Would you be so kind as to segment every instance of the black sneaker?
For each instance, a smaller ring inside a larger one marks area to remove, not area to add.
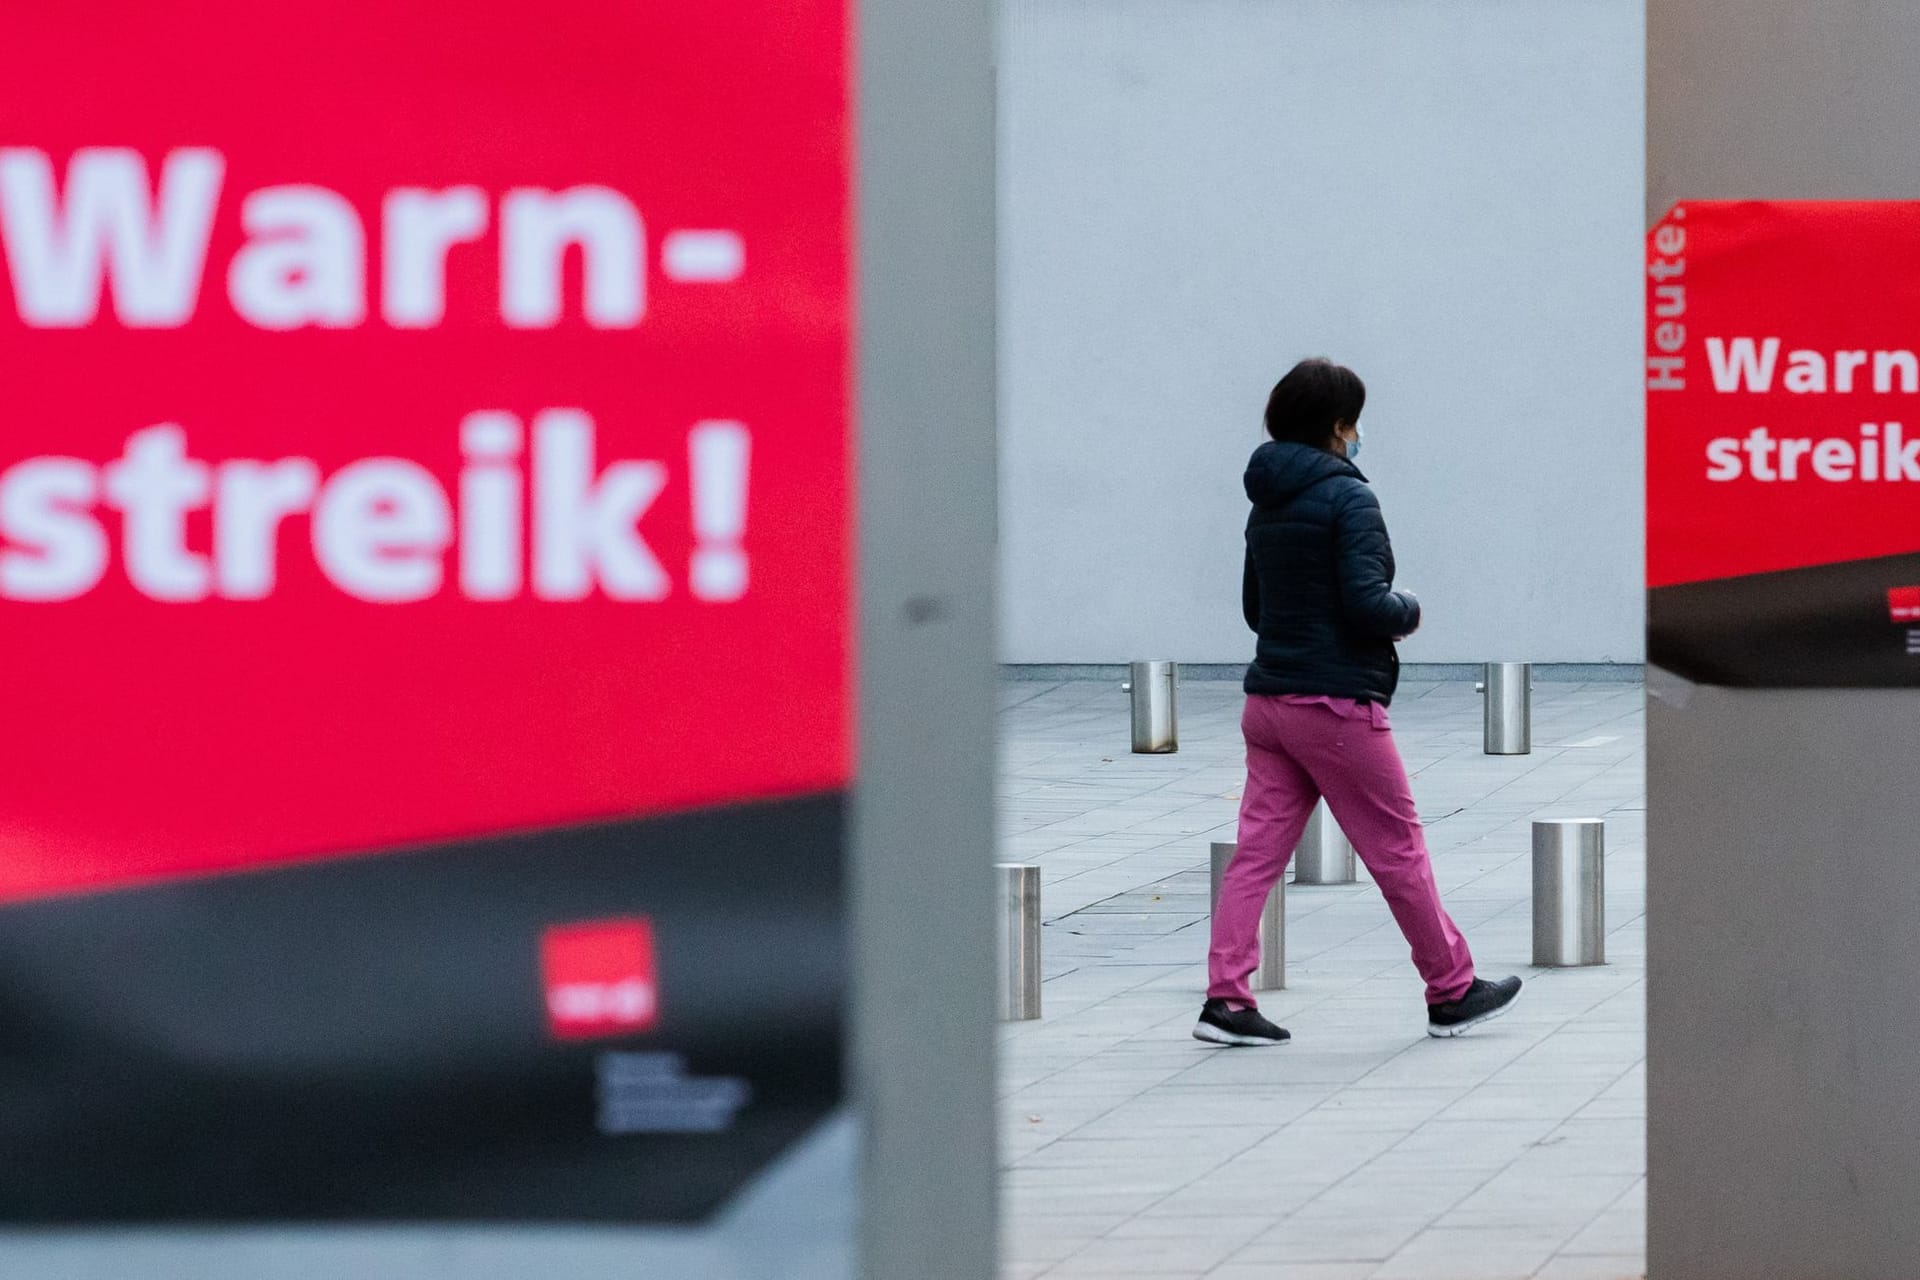
[[[1521,991],[1522,981],[1518,976],[1510,976],[1495,983],[1476,978],[1466,993],[1458,1000],[1428,1006],[1428,1035],[1438,1038],[1453,1037],[1506,1012]]]
[[[1204,1003],[1200,1018],[1192,1033],[1194,1038],[1211,1043],[1233,1046],[1267,1046],[1287,1043],[1290,1039],[1289,1033],[1266,1019],[1255,1009],[1232,1010],[1223,999],[1211,998]]]

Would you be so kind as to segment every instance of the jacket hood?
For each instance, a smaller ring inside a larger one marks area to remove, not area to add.
[[[1353,463],[1321,449],[1297,443],[1270,441],[1259,446],[1252,456],[1244,476],[1246,495],[1258,507],[1273,507],[1285,505],[1306,488],[1332,476],[1347,475],[1365,482],[1365,477]]]

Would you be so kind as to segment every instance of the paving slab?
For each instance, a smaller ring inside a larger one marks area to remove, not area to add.
[[[999,858],[1042,867],[1044,1017],[1001,1027],[1002,1275],[1010,1280],[1112,1277],[1227,1280],[1498,1280],[1635,1280],[1645,1272],[1644,692],[1638,683],[1536,684],[1532,754],[1492,758],[1481,753],[1481,698],[1467,681],[1409,682],[1391,709],[1444,896],[1485,974],[1521,973],[1529,985],[1511,1014],[1453,1041],[1425,1037],[1421,982],[1373,884],[1288,887],[1288,989],[1261,994],[1262,1009],[1295,1036],[1282,1048],[1239,1050],[1200,1045],[1188,1034],[1205,991],[1209,841],[1231,839],[1244,774],[1237,681],[1182,682],[1178,753],[1132,756],[1126,695],[1113,680],[1004,685]],[[1607,822],[1607,965],[1586,970],[1531,967],[1531,822],[1535,817],[1601,817]]]

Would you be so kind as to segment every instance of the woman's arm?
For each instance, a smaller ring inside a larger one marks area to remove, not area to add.
[[[1369,638],[1393,640],[1412,634],[1420,624],[1420,606],[1416,600],[1391,588],[1393,558],[1387,530],[1377,499],[1369,487],[1356,483],[1336,500],[1334,527],[1336,567],[1342,617],[1348,627]]]
[[[1260,612],[1259,582],[1250,546],[1246,551],[1243,575],[1243,614],[1249,629],[1258,632]]]

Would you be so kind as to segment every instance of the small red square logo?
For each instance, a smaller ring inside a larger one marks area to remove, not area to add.
[[[647,919],[616,919],[558,926],[545,930],[542,941],[542,963],[550,1031],[559,1039],[576,1040],[627,1035],[652,1028],[658,1015],[652,928]]]
[[[1920,621],[1920,586],[1895,587],[1888,591],[1888,600],[1891,617],[1894,622],[1913,622]]]

